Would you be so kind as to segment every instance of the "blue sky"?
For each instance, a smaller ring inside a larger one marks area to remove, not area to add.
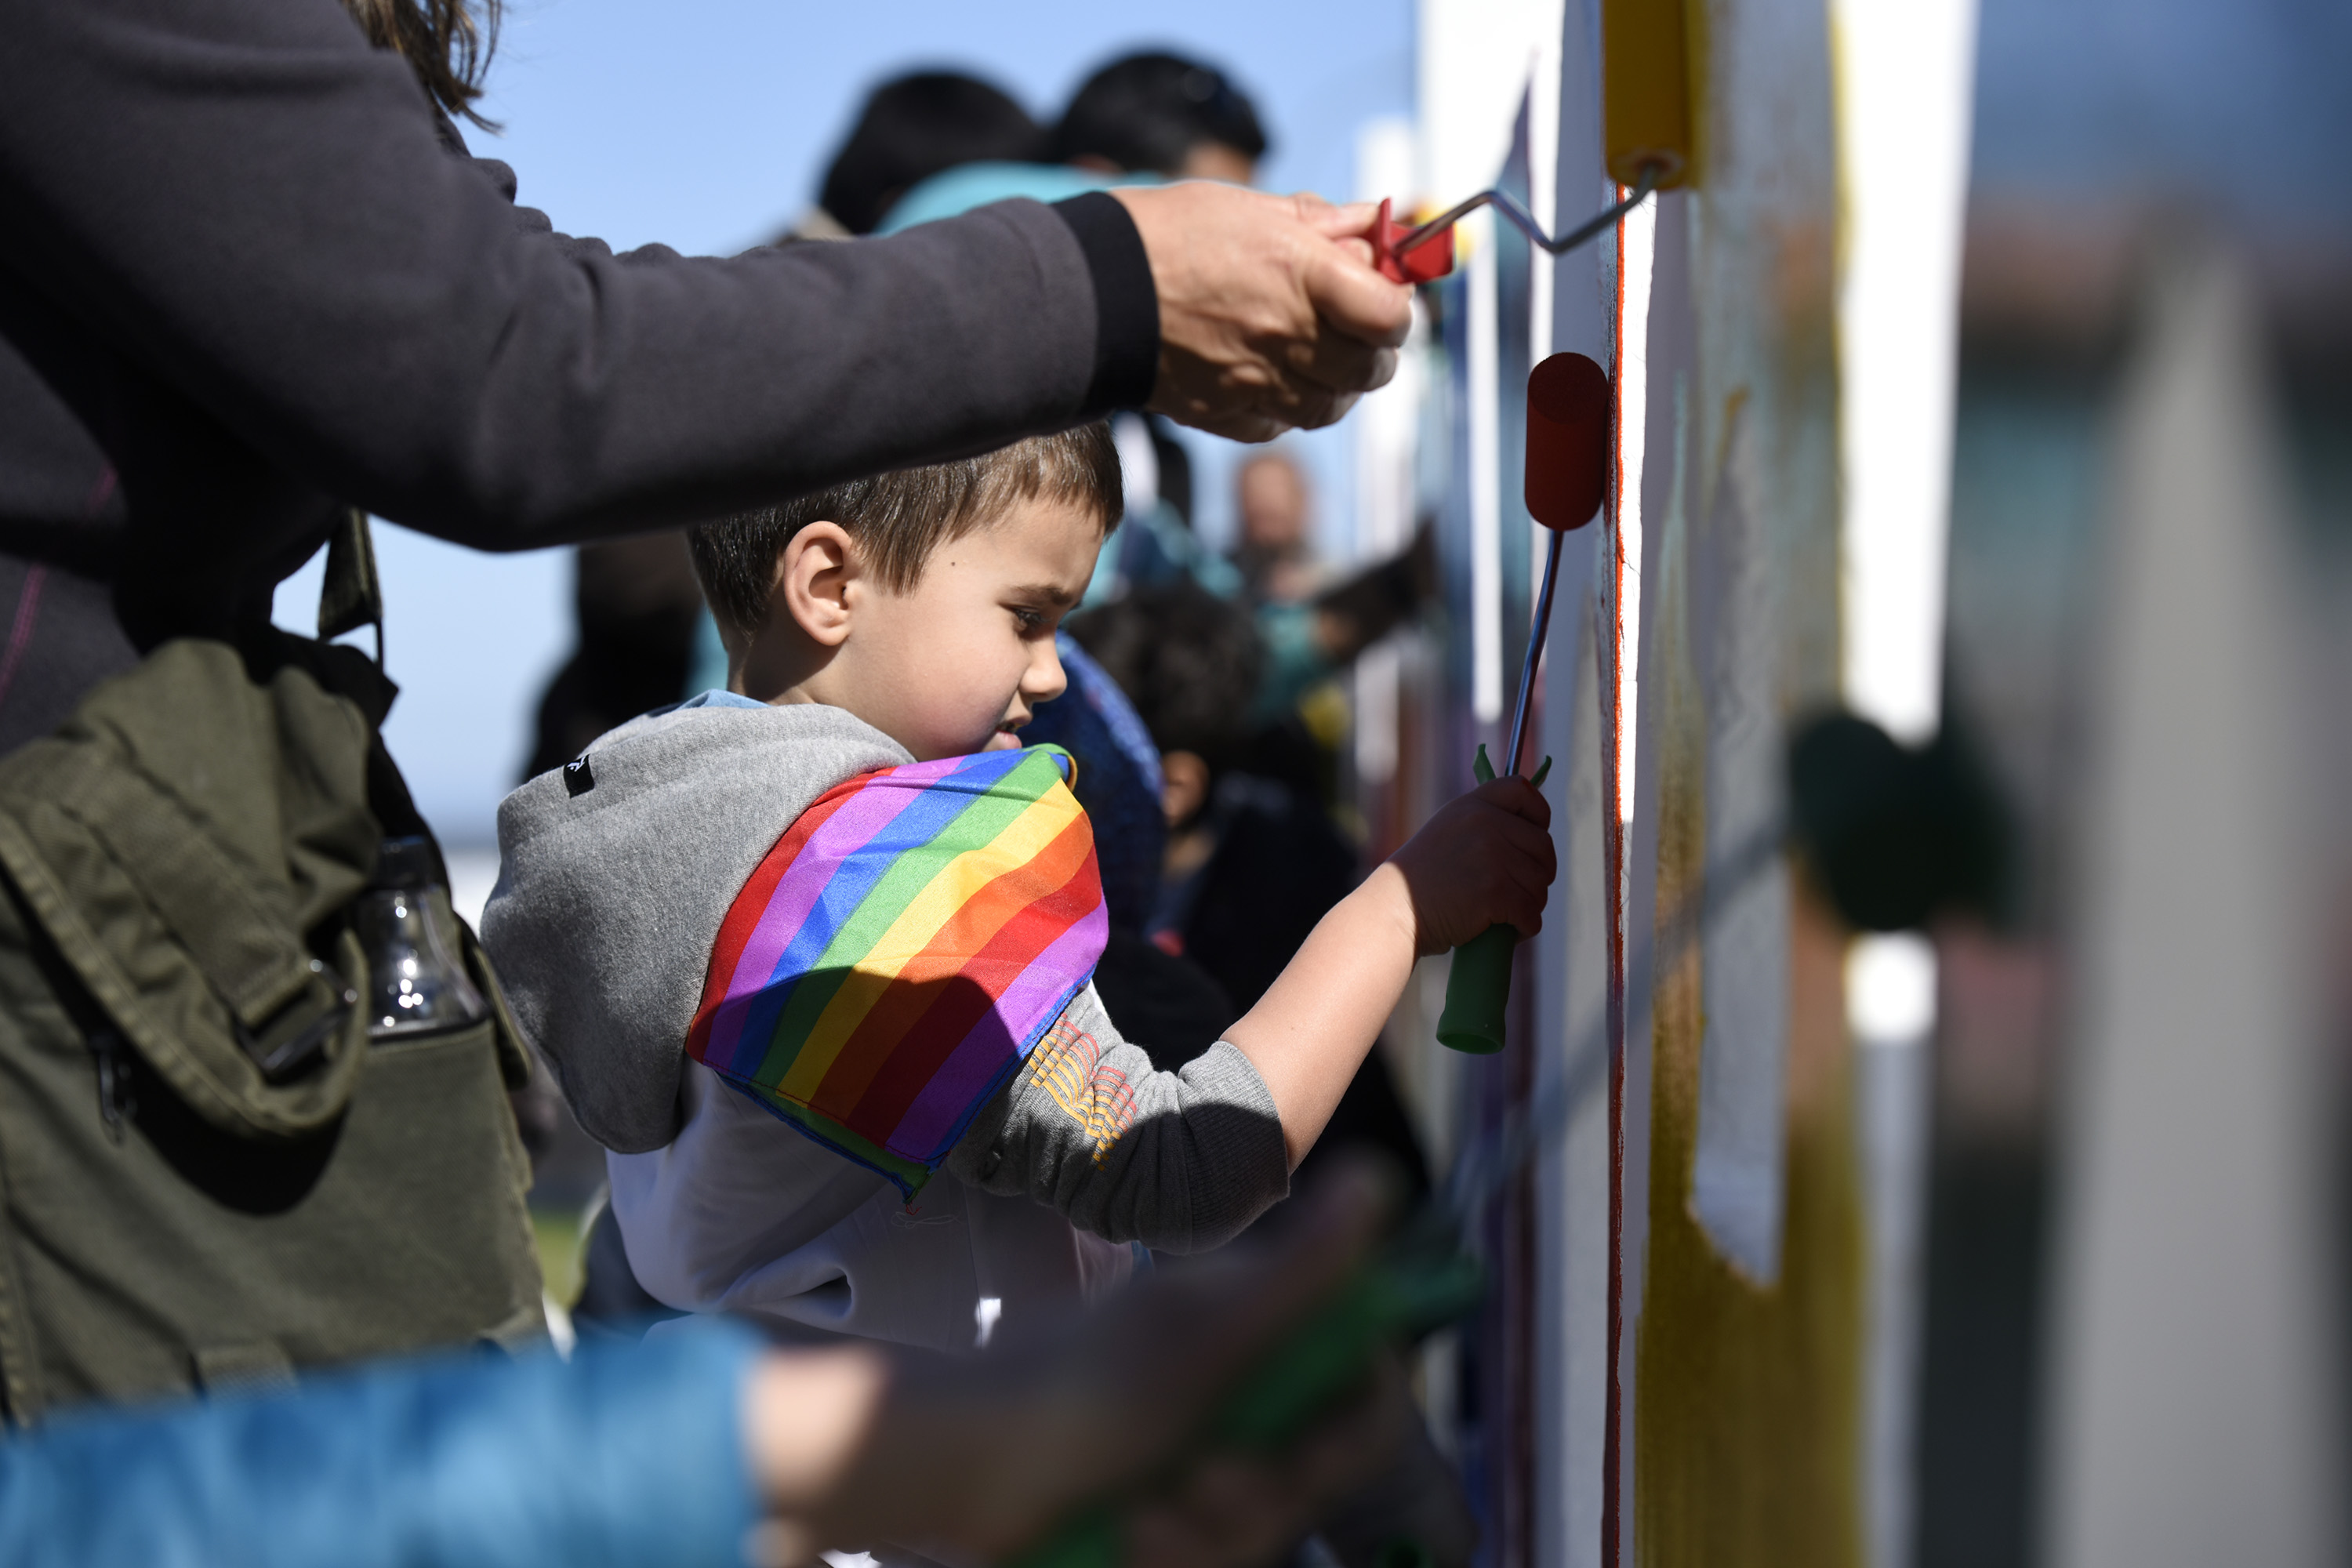
[[[774,236],[811,198],[823,165],[870,85],[901,70],[940,64],[987,75],[1045,119],[1097,63],[1134,48],[1161,45],[1214,60],[1255,98],[1276,145],[1263,172],[1267,185],[1348,194],[1356,132],[1365,120],[1411,108],[1411,0],[1194,0],[1181,8],[1049,0],[812,4],[797,0],[513,0],[485,107],[505,132],[468,134],[477,153],[514,164],[523,202],[548,211],[559,228],[628,247],[657,241],[691,253],[730,253]],[[515,782],[539,689],[570,647],[568,558],[562,553],[484,557],[378,525],[389,617],[388,666],[404,690],[386,731],[425,812],[453,845],[488,841],[497,800]],[[317,563],[279,590],[279,620],[308,631],[318,591]],[[1212,470],[1202,473],[1207,525],[1219,527],[1224,498]],[[1312,445],[1309,460],[1329,464],[1339,449],[1328,436]]]

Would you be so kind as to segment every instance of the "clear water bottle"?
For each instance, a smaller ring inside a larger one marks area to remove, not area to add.
[[[428,842],[420,837],[384,839],[375,882],[354,906],[354,924],[371,967],[369,1032],[372,1040],[395,1040],[472,1025],[488,1015],[488,1006],[466,970],[463,937]]]

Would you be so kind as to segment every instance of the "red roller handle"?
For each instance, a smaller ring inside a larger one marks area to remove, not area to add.
[[[1380,272],[1392,281],[1417,284],[1432,282],[1451,273],[1456,261],[1454,235],[1450,226],[1399,257],[1395,248],[1399,242],[1413,230],[1414,225],[1394,221],[1391,216],[1392,200],[1383,197],[1370,235]]]

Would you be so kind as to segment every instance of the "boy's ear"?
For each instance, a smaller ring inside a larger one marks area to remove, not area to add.
[[[855,597],[863,585],[861,570],[853,538],[838,523],[819,520],[801,527],[784,547],[772,596],[772,613],[789,616],[811,640],[829,648],[840,646],[848,636]]]

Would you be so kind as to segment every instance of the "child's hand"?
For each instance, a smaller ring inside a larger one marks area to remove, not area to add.
[[[1495,780],[1449,802],[1386,863],[1402,875],[1413,911],[1416,951],[1424,957],[1458,947],[1497,922],[1512,925],[1525,937],[1539,931],[1547,891],[1558,870],[1556,852],[1549,832],[1549,805],[1528,781],[1514,776]]]

